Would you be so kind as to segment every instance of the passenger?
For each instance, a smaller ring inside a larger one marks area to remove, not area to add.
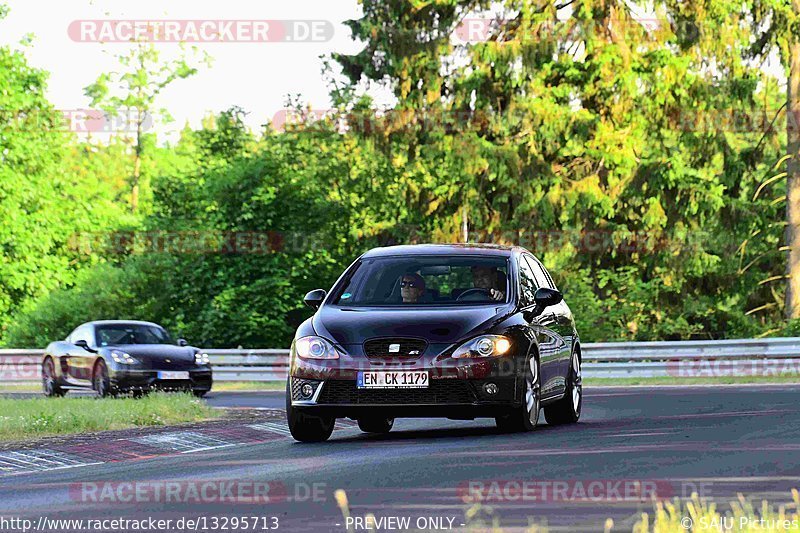
[[[400,286],[403,303],[417,303],[421,300],[425,290],[425,281],[420,275],[413,273],[409,274],[404,274],[401,279]]]
[[[502,272],[498,271],[496,267],[482,266],[473,266],[471,270],[474,288],[486,289],[493,300],[498,301],[505,300],[505,284],[500,288],[498,281],[505,278]]]

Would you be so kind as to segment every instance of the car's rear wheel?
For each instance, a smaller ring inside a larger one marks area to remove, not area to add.
[[[202,398],[206,396],[206,394],[210,391],[204,390],[193,390],[193,392],[194,396],[198,398]]]
[[[524,376],[524,401],[523,405],[516,407],[511,414],[501,417],[496,418],[497,427],[502,431],[507,432],[514,432],[531,431],[537,426],[539,418],[540,407],[540,393],[539,370],[538,360],[534,357],[530,357],[526,365]]]
[[[335,422],[335,417],[319,416],[304,413],[299,410],[292,407],[289,385],[287,380],[286,397],[286,408],[288,425],[292,436],[296,440],[302,442],[321,442],[326,440],[331,436]]]
[[[96,364],[94,369],[92,382],[93,384],[93,388],[102,399],[113,395],[113,392],[111,388],[110,379],[108,369],[104,361],[100,360]]]
[[[358,418],[358,427],[364,432],[369,433],[390,433],[394,423],[394,418]]]
[[[577,350],[573,352],[570,364],[570,369],[567,378],[567,389],[562,399],[544,408],[546,421],[552,425],[559,425],[573,423],[577,422],[580,417],[582,406],[582,383],[580,358]]]
[[[59,386],[56,380],[55,366],[53,360],[49,357],[43,362],[42,369],[42,381],[44,394],[48,397],[63,397],[67,392]]]

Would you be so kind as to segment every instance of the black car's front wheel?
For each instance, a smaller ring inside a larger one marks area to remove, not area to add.
[[[538,360],[534,357],[530,357],[526,365],[524,376],[524,401],[523,405],[516,407],[511,414],[501,417],[496,418],[497,427],[502,431],[511,432],[531,431],[537,426],[539,418],[540,408],[540,393],[539,370]]]
[[[48,357],[44,362],[42,366],[42,381],[44,394],[48,397],[63,397],[67,392],[59,386],[56,380],[55,367],[53,360]]]
[[[545,407],[545,417],[548,423],[552,425],[559,425],[573,423],[577,422],[580,417],[582,406],[582,388],[581,365],[580,358],[578,352],[574,351],[571,358],[569,371],[567,377],[567,385],[564,397],[560,400],[552,404]]]
[[[394,423],[394,418],[358,418],[358,427],[364,432],[369,433],[390,433]]]
[[[108,369],[104,361],[100,359],[96,364],[94,369],[92,382],[94,390],[95,390],[100,398],[105,398],[113,395]]]
[[[304,413],[292,406],[289,385],[287,381],[286,398],[286,404],[287,420],[291,435],[296,440],[302,442],[321,442],[326,440],[331,436],[335,422],[335,417],[319,416]]]

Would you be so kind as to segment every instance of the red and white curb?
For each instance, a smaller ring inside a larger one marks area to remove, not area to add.
[[[209,451],[243,445],[291,439],[290,431],[284,422],[265,422],[247,425],[160,433],[150,435],[73,445],[64,445],[49,449],[36,449],[0,451],[0,477],[90,466],[123,461],[148,459],[160,457]],[[357,424],[348,420],[337,421],[335,430],[345,432],[357,430]]]

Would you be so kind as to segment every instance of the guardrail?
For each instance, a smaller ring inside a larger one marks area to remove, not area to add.
[[[800,376],[800,338],[772,338],[711,341],[628,342],[616,343],[587,343],[582,346],[584,377],[606,378],[683,377],[719,377],[745,375],[771,375],[788,374]],[[288,368],[288,349],[212,349],[206,351],[210,356],[216,381],[251,381],[272,382],[285,380]],[[31,349],[0,350],[0,382],[30,382],[40,380],[40,367],[43,350]]]

